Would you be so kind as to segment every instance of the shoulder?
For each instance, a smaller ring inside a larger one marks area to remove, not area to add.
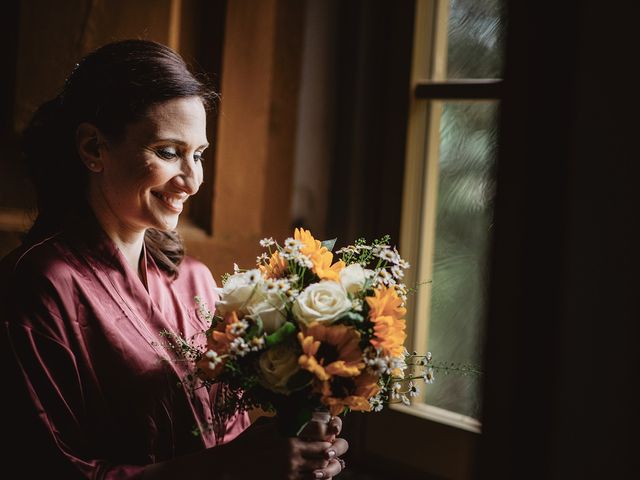
[[[48,280],[54,282],[63,282],[69,279],[77,269],[75,259],[59,233],[31,244],[24,244],[8,254],[0,263],[1,278],[9,284],[28,282],[30,286],[34,287],[38,285],[40,281]]]

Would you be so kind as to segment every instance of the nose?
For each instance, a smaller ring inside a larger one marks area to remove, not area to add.
[[[189,195],[194,195],[198,190],[202,182],[202,169],[198,166],[194,160],[187,159],[181,163],[181,171],[173,180],[173,182],[176,186]]]

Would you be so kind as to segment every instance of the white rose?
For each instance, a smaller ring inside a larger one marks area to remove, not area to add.
[[[263,324],[264,329],[267,334],[272,333],[285,323],[286,319],[285,308],[285,303],[279,294],[269,294],[264,300],[249,307],[250,316],[255,319],[260,318]]]
[[[340,275],[340,282],[345,290],[350,294],[354,295],[361,291],[367,278],[366,270],[358,263],[354,263],[341,270]]]
[[[322,282],[312,284],[300,293],[293,305],[292,310],[294,314],[301,323],[308,325],[312,322],[317,322],[329,324],[339,318],[342,314],[351,309],[352,304],[341,284],[333,281],[320,281]]]
[[[216,308],[219,313],[223,315],[232,311],[238,311],[246,314],[251,306],[264,300],[265,294],[259,270],[255,269],[245,272],[237,273],[229,277],[223,288],[216,289],[220,299],[216,304]]]

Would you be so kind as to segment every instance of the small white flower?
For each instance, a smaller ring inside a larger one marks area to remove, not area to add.
[[[249,283],[251,284],[255,284],[260,283],[263,279],[260,270],[256,269],[253,269],[246,272],[246,277]]]
[[[409,397],[417,397],[419,393],[419,389],[418,388],[414,383],[410,381],[408,386],[409,388],[409,392],[408,390]]]
[[[233,266],[233,270],[235,275],[236,274],[240,272],[240,269],[238,265],[236,264],[238,263],[234,263]]]
[[[260,240],[260,244],[261,246],[266,248],[267,247],[275,245],[275,242],[273,238],[269,237],[270,238],[265,238]]]
[[[398,263],[399,267],[405,270],[410,268],[410,263],[405,260],[401,258],[400,259]]]
[[[264,348],[265,344],[265,338],[263,337],[255,337],[250,340],[250,349],[255,352],[260,350],[260,349]]]
[[[305,255],[301,254],[300,254],[296,256],[295,260],[298,264],[304,268],[311,269],[314,267],[313,263],[309,257]]]
[[[357,298],[354,298],[352,301],[352,309],[353,307],[354,311],[359,312],[363,311],[363,307],[364,305],[362,300]]]
[[[266,279],[264,284],[265,288],[265,290],[268,294],[272,294],[277,292],[279,288],[277,282],[272,279]]]
[[[251,351],[250,347],[242,337],[237,337],[230,343],[229,350],[231,354],[239,357],[243,357]]]
[[[268,254],[263,252],[261,255],[257,256],[256,260],[256,264],[267,264],[269,260]]]
[[[386,373],[390,373],[389,367],[389,363],[383,358],[375,358],[373,359],[366,359],[366,363],[370,372],[376,376],[380,376]]]
[[[408,397],[406,395],[402,394],[400,397],[403,404],[407,406],[411,405],[410,404],[410,401]]]
[[[241,335],[246,331],[249,326],[249,324],[245,319],[234,322],[230,325],[230,333],[237,336]]]
[[[434,369],[430,368],[423,372],[422,377],[423,375],[423,380],[428,384],[432,384],[434,381],[434,377],[433,370]]]
[[[404,277],[404,271],[397,265],[393,265],[391,268],[391,273],[395,279],[400,279]]]
[[[384,405],[383,401],[379,395],[375,395],[377,396],[372,397],[369,401],[373,411],[378,412],[382,410]]]
[[[395,399],[399,399],[401,394],[400,392],[401,388],[401,384],[397,382],[395,382],[391,387],[391,398],[395,400]]]
[[[291,289],[291,285],[288,280],[284,279],[278,279],[276,282],[277,290],[278,292],[285,293]]]
[[[398,257],[392,250],[388,249],[384,249],[380,251],[380,252],[377,256],[383,260],[394,264],[398,262]]]
[[[285,245],[286,249],[287,247],[293,250],[298,250],[302,247],[302,243],[300,241],[293,238],[287,238],[285,241]]]

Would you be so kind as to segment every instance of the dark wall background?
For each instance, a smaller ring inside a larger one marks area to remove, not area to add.
[[[638,113],[640,108],[636,78],[638,3],[622,2],[610,5],[590,0],[548,3],[509,1],[509,27],[499,162],[491,304],[486,349],[485,410],[478,479],[574,479],[635,478],[638,474],[637,437],[640,399],[634,384],[637,377],[639,304],[638,297],[640,258],[638,246]]]

